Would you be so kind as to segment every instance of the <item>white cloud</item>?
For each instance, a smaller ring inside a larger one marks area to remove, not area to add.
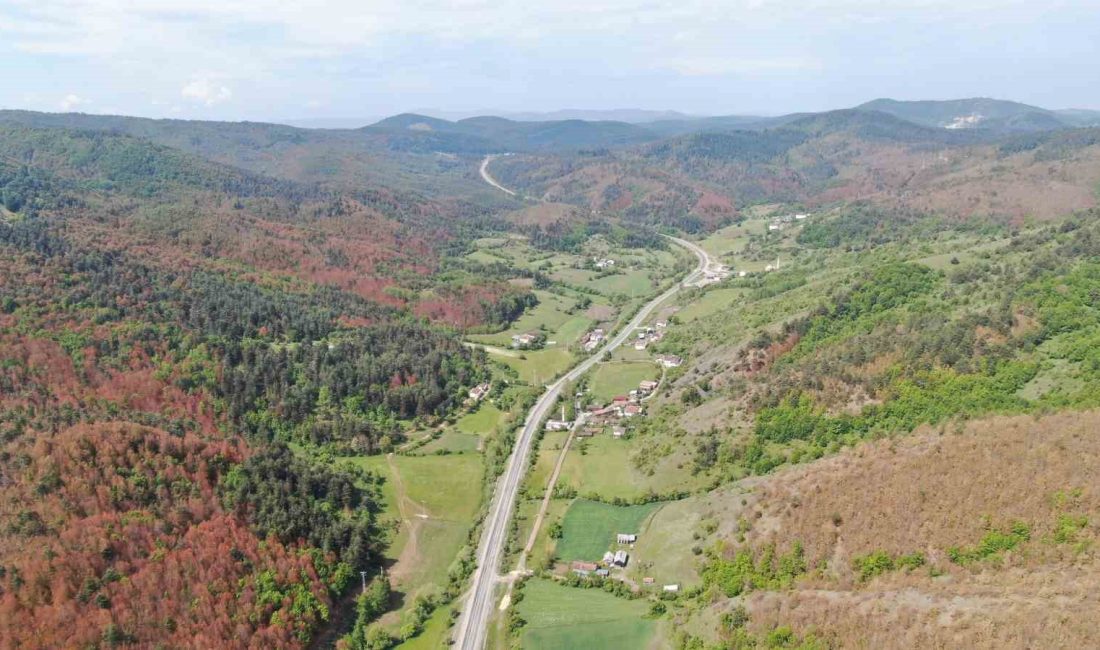
[[[201,103],[207,106],[213,106],[229,100],[232,96],[231,89],[207,78],[203,77],[194,79],[181,88],[181,96],[187,99]]]
[[[70,93],[62,98],[58,105],[61,110],[67,112],[75,110],[88,104],[90,101],[75,94]]]

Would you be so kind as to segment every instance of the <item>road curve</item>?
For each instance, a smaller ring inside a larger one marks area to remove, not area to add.
[[[602,348],[578,364],[566,374],[552,383],[532,407],[517,438],[505,469],[498,481],[488,514],[483,523],[482,534],[476,556],[477,565],[461,614],[454,639],[456,646],[462,650],[481,650],[485,643],[488,624],[494,608],[494,590],[499,581],[500,566],[507,539],[508,528],[518,491],[526,469],[528,456],[539,425],[556,403],[564,385],[577,379],[599,362],[603,355],[619,347],[658,306],[677,292],[681,287],[698,281],[713,263],[708,254],[699,246],[681,238],[665,236],[670,240],[694,253],[699,261],[698,266],[681,281],[642,307],[628,323]],[[507,191],[488,178],[485,170],[486,160],[482,165],[482,174],[490,184]]]
[[[499,190],[513,196],[517,196],[516,192],[507,188],[500,184],[489,174],[488,167],[489,163],[498,155],[486,155],[480,165],[479,171],[480,175],[485,182]]]

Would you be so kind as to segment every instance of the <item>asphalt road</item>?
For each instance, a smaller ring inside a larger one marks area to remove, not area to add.
[[[635,329],[645,321],[657,307],[684,286],[697,282],[714,263],[705,251],[697,245],[684,239],[668,236],[671,241],[691,251],[699,260],[698,266],[681,281],[642,307],[636,314],[607,344],[550,385],[529,412],[509,458],[506,468],[499,479],[488,514],[483,524],[482,535],[476,556],[477,565],[456,630],[455,645],[463,650],[480,650],[484,647],[488,625],[494,608],[494,594],[496,585],[500,582],[500,566],[506,543],[509,523],[513,512],[517,494],[527,466],[527,460],[540,423],[555,405],[564,385],[577,379],[599,362],[605,353],[612,351],[634,334]],[[485,169],[488,159],[482,163],[482,174],[489,183],[503,190],[509,191],[490,180]]]

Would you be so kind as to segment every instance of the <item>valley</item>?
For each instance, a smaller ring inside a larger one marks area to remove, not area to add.
[[[940,103],[878,101],[850,109],[768,118],[676,118],[641,124],[577,120],[520,122],[491,116],[451,121],[404,113],[360,129],[303,129],[281,126],[0,110],[0,647],[48,647],[509,648],[611,648],[1082,647],[1096,638],[1090,591],[1098,532],[1091,432],[1100,404],[1100,222],[1097,218],[1100,148],[1094,116],[977,99]]]

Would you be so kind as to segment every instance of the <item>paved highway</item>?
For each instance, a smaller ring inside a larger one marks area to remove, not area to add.
[[[599,362],[605,353],[612,351],[633,335],[635,329],[645,321],[657,307],[684,286],[697,282],[714,263],[705,251],[695,244],[686,240],[669,236],[670,240],[694,253],[699,261],[698,266],[679,283],[642,307],[632,319],[602,348],[581,362],[565,375],[551,384],[531,409],[516,440],[505,470],[499,479],[488,514],[483,524],[482,535],[476,556],[477,564],[455,634],[455,644],[463,650],[481,650],[485,643],[488,624],[494,608],[494,594],[496,585],[500,582],[500,566],[507,539],[508,528],[519,487],[523,479],[531,446],[540,423],[555,405],[564,385],[577,379]],[[485,167],[489,159],[482,163],[482,176],[486,177]],[[502,190],[508,191],[487,178],[488,182]]]

